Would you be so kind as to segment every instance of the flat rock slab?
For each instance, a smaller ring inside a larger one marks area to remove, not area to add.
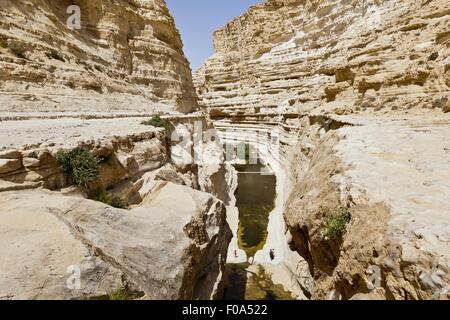
[[[98,259],[91,254],[87,247],[74,237],[67,226],[51,212],[51,207],[62,207],[66,203],[65,198],[59,197],[52,198],[48,193],[38,191],[30,192],[0,192],[1,209],[0,214],[0,257],[0,299],[78,299],[100,297],[106,296],[120,284],[121,278],[121,272]],[[50,205],[45,204],[50,199],[54,202]],[[78,273],[80,275],[79,286],[76,277]]]
[[[222,202],[210,195],[190,188],[162,181],[158,190],[145,199],[141,207],[130,210],[116,209],[95,201],[66,196],[53,192],[42,190],[13,191],[0,193],[0,239],[3,244],[0,249],[0,256],[4,257],[0,263],[0,293],[4,298],[45,299],[64,299],[105,296],[121,283],[122,273],[134,291],[143,291],[149,299],[211,299],[220,294],[222,277],[231,230],[226,222],[225,208]],[[82,288],[77,291],[67,289],[67,279],[72,275],[67,271],[74,266],[80,266]]]
[[[366,192],[372,202],[385,202],[390,208],[389,226],[391,235],[401,242],[412,241],[418,257],[418,250],[432,254],[438,260],[442,258],[450,262],[450,140],[445,137],[450,137],[450,118],[436,119],[413,118],[409,120],[377,119],[365,119],[364,124],[360,126],[343,128],[339,131],[343,138],[336,148],[340,157],[351,168],[344,174],[352,179],[352,195],[356,198]]]
[[[149,118],[130,118],[96,119],[86,120],[79,118],[39,119],[3,121],[0,127],[0,149],[8,149],[20,147],[25,145],[56,144],[67,144],[67,141],[77,141],[102,138],[106,136],[114,136],[118,135],[123,136],[129,134],[137,134],[148,131],[157,130],[153,127],[140,124],[142,121]]]

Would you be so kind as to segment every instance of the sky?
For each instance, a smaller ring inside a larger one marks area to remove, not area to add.
[[[223,26],[234,18],[245,12],[251,5],[262,2],[261,0],[165,0],[175,21],[177,27],[181,34],[184,46],[184,51],[186,56],[190,62],[192,70],[195,71],[207,58],[213,54],[213,32]]]

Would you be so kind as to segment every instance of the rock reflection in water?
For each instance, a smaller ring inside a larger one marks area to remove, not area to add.
[[[257,251],[262,249],[266,242],[267,236],[267,231],[270,213],[274,208],[276,193],[276,179],[275,175],[262,174],[260,173],[264,166],[260,164],[255,164],[251,165],[234,165],[238,173],[238,187],[236,193],[236,205],[239,211],[239,220],[238,241],[239,247],[245,251],[248,257],[253,257]]]

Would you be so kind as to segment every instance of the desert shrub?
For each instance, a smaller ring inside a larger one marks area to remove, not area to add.
[[[142,124],[151,126],[165,128],[168,132],[170,128],[170,124],[169,121],[166,120],[161,118],[159,115],[154,115],[150,120],[146,120],[142,122]]]
[[[108,205],[112,205],[111,204],[112,199],[111,198],[107,192],[103,190],[98,190],[95,194],[93,198],[92,199],[96,201],[101,202]]]
[[[88,150],[84,148],[76,148],[70,151],[59,151],[56,158],[59,164],[62,168],[65,174],[72,176],[75,184],[80,185],[87,185],[87,183],[92,182],[98,179],[98,166],[101,160],[95,156]]]
[[[125,287],[121,286],[117,288],[113,291],[114,292],[109,293],[109,299],[112,300],[127,300],[128,298],[128,291]]]
[[[336,238],[340,236],[344,233],[346,229],[346,225],[351,221],[351,215],[347,208],[342,207],[335,210],[333,214],[327,218],[323,232],[326,237],[331,238]]]
[[[106,191],[102,190],[98,190],[95,194],[92,200],[98,201],[113,207],[121,209],[126,209],[128,206],[127,202],[122,198],[117,196],[110,196]]]
[[[48,52],[46,52],[47,57],[53,59],[59,60],[60,61],[65,62],[65,60],[62,54],[58,51],[54,49],[52,49]]]
[[[116,196],[111,199],[111,204],[109,204],[113,207],[121,209],[126,209],[128,206],[127,202],[122,198]]]
[[[236,148],[236,150],[241,150],[241,147],[242,149],[244,145],[245,154],[244,155],[244,159],[242,159],[242,155],[238,154],[237,157],[242,160],[247,161],[251,160],[250,159],[250,153],[252,149],[251,145],[247,143],[241,142]]]
[[[0,47],[3,48],[7,48],[8,46],[7,38],[4,37],[0,35]]]
[[[24,43],[16,41],[11,41],[8,45],[8,46],[12,53],[18,57],[23,58],[25,58],[25,53],[27,50],[26,46]]]

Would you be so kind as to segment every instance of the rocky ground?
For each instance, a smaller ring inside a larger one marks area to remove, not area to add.
[[[175,25],[163,1],[73,1],[90,13],[81,31],[68,32],[63,26],[65,2],[27,0],[0,3],[0,104],[0,222],[1,256],[9,259],[0,259],[0,298],[11,299],[75,298],[79,299],[107,297],[124,286],[130,298],[217,298],[221,296],[226,263],[243,263],[246,259],[236,242],[237,216],[233,195],[236,185],[231,168],[221,164],[195,165],[182,163],[183,150],[168,141],[167,131],[140,123],[156,113],[169,113],[170,125],[186,135],[188,147],[195,141],[194,122],[199,120],[205,129],[217,128],[221,143],[247,142],[257,147],[262,161],[270,166],[277,176],[277,201],[269,221],[267,243],[247,269],[255,274],[248,283],[257,294],[263,294],[260,285],[289,291],[297,298],[332,299],[449,299],[450,186],[449,181],[450,87],[450,11],[446,0],[399,1],[269,0],[255,6],[215,33],[215,54],[194,74],[194,84]],[[68,151],[82,147],[100,159],[97,181],[78,187],[57,161],[58,150]],[[116,208],[95,198],[98,190],[125,201],[124,208]],[[205,160],[216,158],[217,143],[204,142]],[[72,289],[66,282],[76,276],[80,269],[81,289]],[[194,85],[203,111],[185,116],[178,114],[196,109]],[[116,19],[119,8],[125,8],[127,19]],[[276,259],[269,262],[268,251],[276,247]]]
[[[0,64],[2,71],[0,75],[0,111],[23,112],[124,112],[128,111],[149,112],[150,106],[161,111],[173,111],[190,112],[195,106],[195,96],[189,64],[183,53],[181,39],[164,1],[160,0],[130,1],[94,0],[59,1],[29,0],[11,1],[0,2]],[[71,4],[80,7],[80,29],[68,28],[67,22],[72,15],[66,12]]]
[[[215,52],[195,74],[194,80],[201,104],[208,112],[224,140],[253,143],[260,149],[264,160],[272,165],[282,186],[282,204],[275,211],[283,211],[285,226],[290,232],[284,240],[307,261],[314,286],[309,286],[287,253],[280,265],[290,268],[296,279],[314,298],[368,298],[413,299],[448,298],[449,237],[448,174],[448,146],[443,138],[448,134],[450,102],[449,34],[450,12],[446,1],[337,1],[286,1],[268,0],[251,8],[215,33]],[[336,239],[323,235],[329,220],[341,212],[347,212],[352,216]],[[272,226],[272,239],[279,239],[285,230]],[[374,289],[370,282],[376,273],[371,269],[376,269],[380,281]]]
[[[127,298],[145,297],[151,299],[212,299],[220,296],[223,289],[222,279],[231,232],[227,223],[225,205],[213,193],[225,200],[223,190],[210,182],[220,178],[219,168],[196,168],[190,165],[177,166],[169,157],[171,149],[164,129],[141,124],[144,118],[85,119],[63,118],[51,119],[10,120],[2,122],[3,141],[7,143],[0,152],[0,201],[2,205],[1,222],[3,246],[0,255],[9,259],[2,259],[0,283],[2,299],[76,299],[109,298],[118,290],[126,290]],[[71,176],[63,172],[56,155],[62,150],[73,150],[78,147],[86,149],[99,158],[98,178],[90,184],[75,186]],[[99,191],[107,194],[102,199],[121,199],[122,208],[113,208],[112,204],[98,198]],[[80,287],[68,286],[75,276],[79,276]],[[182,118],[172,120],[181,123],[186,120]]]

